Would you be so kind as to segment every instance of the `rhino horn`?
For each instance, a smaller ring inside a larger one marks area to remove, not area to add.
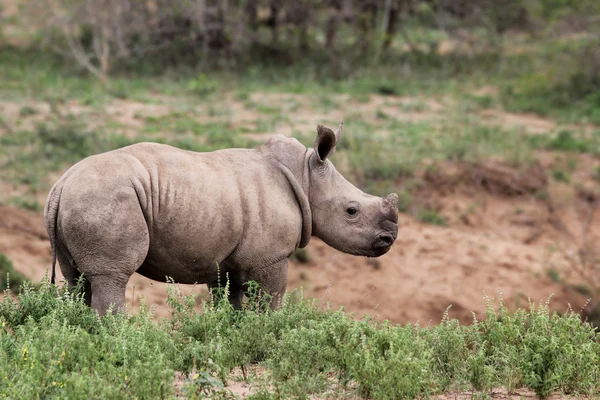
[[[394,209],[395,210],[397,210],[398,204],[399,199],[397,194],[396,193],[392,193],[384,197],[384,199],[388,205]]]

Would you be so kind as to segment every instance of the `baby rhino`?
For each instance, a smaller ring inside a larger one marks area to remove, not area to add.
[[[69,287],[74,287],[82,273],[86,279],[85,296],[86,303],[103,315],[112,303],[116,309],[123,307],[127,281],[136,272],[151,279],[164,282],[167,276],[183,284],[206,283],[211,288],[230,279],[229,301],[236,307],[240,307],[246,282],[253,280],[272,296],[271,307],[276,308],[286,288],[288,258],[295,249],[305,247],[313,235],[342,252],[376,258],[389,251],[397,236],[397,194],[391,194],[383,198],[368,195],[351,184],[337,171],[328,158],[334,151],[342,130],[342,123],[335,133],[329,128],[318,126],[314,149],[308,149],[296,140],[278,134],[256,149],[228,149],[206,153],[191,152],[160,144],[141,143],[86,158],[69,169],[51,189],[45,208],[45,222],[52,246],[52,280],[54,284],[56,258]]]

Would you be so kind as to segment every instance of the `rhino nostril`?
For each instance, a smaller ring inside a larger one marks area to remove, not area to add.
[[[389,246],[391,246],[392,245],[394,241],[394,237],[390,234],[383,234],[378,238]]]
[[[389,250],[394,242],[395,238],[391,233],[386,232],[381,234],[377,236],[372,246],[377,251],[385,253]]]

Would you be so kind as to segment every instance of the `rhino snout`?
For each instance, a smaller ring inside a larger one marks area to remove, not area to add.
[[[373,248],[376,249],[381,249],[389,247],[391,247],[395,240],[395,237],[391,234],[393,233],[383,233],[378,236],[376,240],[373,244]]]
[[[385,230],[377,236],[373,242],[372,247],[379,255],[385,254],[391,247],[395,241],[397,237],[398,232],[398,228],[397,224],[390,221],[386,221],[382,226]]]

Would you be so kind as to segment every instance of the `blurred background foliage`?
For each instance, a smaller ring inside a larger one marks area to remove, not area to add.
[[[112,76],[130,72],[141,74],[159,74],[176,66],[180,72],[197,69],[251,71],[269,77],[269,70],[277,67],[276,77],[283,79],[298,71],[320,79],[345,79],[367,71],[378,71],[387,66],[387,78],[409,77],[411,72],[426,70],[442,76],[489,73],[489,69],[520,79],[502,88],[502,95],[510,100],[510,108],[546,114],[552,110],[580,100],[583,114],[597,122],[600,118],[596,109],[600,101],[600,2],[592,0],[233,0],[23,0],[18,3],[19,16],[12,16],[10,32],[0,33],[5,39],[19,30],[19,42],[27,41],[35,49],[52,50],[58,57],[45,61],[74,64],[73,69],[93,74],[108,87]],[[208,82],[195,82],[199,94],[213,90]],[[392,85],[377,88],[381,93],[395,94],[396,90]],[[531,38],[535,40],[535,49],[531,49]]]

